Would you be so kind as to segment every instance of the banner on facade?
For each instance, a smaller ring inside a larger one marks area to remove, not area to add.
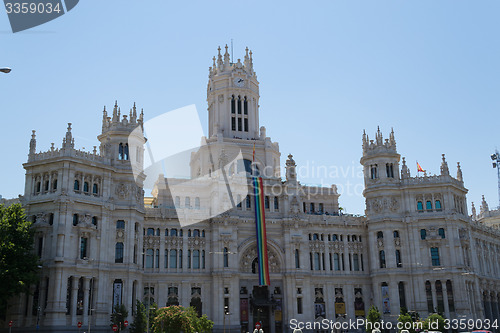
[[[387,286],[382,286],[381,289],[382,293],[383,311],[384,314],[389,313],[390,313],[390,306],[389,291],[389,287]]]
[[[248,299],[240,299],[240,321],[243,322],[248,322],[249,318],[248,313]]]
[[[341,302],[336,302],[335,305],[335,313],[338,315],[342,315],[346,314],[346,312],[345,303]]]
[[[121,305],[122,303],[122,282],[120,281],[116,281],[118,282],[114,282],[113,287],[113,308],[118,305]]]
[[[282,310],[281,299],[277,299],[276,302],[276,306],[274,311],[275,321],[276,322],[281,322],[282,320]]]

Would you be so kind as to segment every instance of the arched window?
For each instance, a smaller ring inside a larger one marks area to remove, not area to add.
[[[94,183],[93,186],[93,191],[92,191],[94,195],[98,195],[98,184]]]
[[[400,250],[396,250],[395,252],[396,262],[396,266],[399,267],[397,268],[402,267],[401,253]]]
[[[124,148],[122,143],[120,143],[119,146],[118,158],[119,160],[123,160],[124,154]]]
[[[447,280],[446,283],[446,290],[448,299],[449,311],[451,312],[455,312],[454,299],[453,292],[452,281],[451,280]]]
[[[75,191],[79,191],[80,189],[80,184],[78,180],[75,180],[74,183],[74,189]]]
[[[385,252],[386,251],[382,250],[380,251],[379,252],[379,258],[380,264],[380,268],[386,268],[385,253]]]
[[[313,241],[318,240],[319,240],[319,236],[316,232],[314,235],[313,233],[313,240],[312,238]]]
[[[420,232],[421,239],[424,240],[426,239],[426,229],[421,229]]]
[[[391,163],[387,163],[386,166],[386,172],[387,178],[394,178],[394,171],[393,164]]]
[[[224,267],[229,267],[229,260],[228,256],[229,252],[227,247],[224,247],[223,252],[223,263]]]
[[[244,98],[244,114],[247,115],[248,113],[248,103],[246,95]]]
[[[156,230],[156,236],[160,236],[160,230],[158,227]]]
[[[46,180],[44,184],[44,190],[46,193],[49,189],[49,180]]]
[[[432,210],[432,202],[430,201],[426,201],[426,210]]]
[[[381,231],[377,232],[377,239],[383,239],[383,233],[384,232]]]
[[[370,175],[371,179],[376,179],[378,178],[377,165],[375,164],[376,165],[371,165],[370,168]]]
[[[439,228],[438,231],[439,236],[443,239],[445,238],[445,229],[443,228]]]
[[[154,256],[154,250],[152,249],[147,249],[146,252],[146,268],[153,268]]]
[[[436,200],[435,203],[435,209],[439,211],[442,210],[441,202],[440,200]]]
[[[419,211],[423,211],[423,205],[422,201],[418,201],[417,204],[417,210]]]
[[[73,217],[73,226],[76,226],[78,223],[79,218],[78,220],[78,214],[74,214]]]
[[[426,295],[427,303],[427,310],[429,313],[433,313],[434,312],[434,308],[433,301],[431,285],[430,281],[426,281],[425,284]]]
[[[124,251],[124,244],[121,242],[117,242],[115,248],[115,263],[123,263]]]
[[[231,102],[231,113],[234,114],[235,114],[235,97],[236,96],[232,95]],[[234,128],[233,130],[235,130]]]
[[[193,237],[200,237],[200,233],[199,229],[194,229],[193,232]]]
[[[252,261],[252,272],[253,274],[257,274],[259,270],[258,264],[259,265],[258,257],[256,258]]]
[[[168,229],[165,229],[165,236],[168,236],[169,234]]]
[[[359,255],[355,253],[354,255],[353,253],[353,270],[355,271],[359,271]]]
[[[238,114],[242,114],[242,105],[241,96],[238,96],[237,107]],[[241,129],[238,130],[241,131]]]
[[[147,231],[147,236],[154,236],[155,232],[154,228],[148,228]]]
[[[193,259],[193,269],[199,269],[200,267],[200,251],[198,250],[193,250],[193,255],[192,253]]]
[[[177,250],[173,249],[174,250],[170,250],[170,268],[177,268]]]
[[[183,266],[183,250],[181,249],[177,252],[179,252],[179,266],[177,267],[182,268]]]
[[[126,160],[129,160],[129,147],[127,142],[124,146],[124,158],[122,159]]]
[[[399,238],[400,236],[399,235],[399,231],[398,230],[394,230],[393,234],[394,238]]]
[[[170,234],[170,236],[175,236],[176,238],[177,234],[177,229],[171,229]]]
[[[313,258],[314,256],[314,270],[320,270],[320,254],[317,252],[315,252]]]
[[[352,240],[353,242],[357,241],[357,236],[355,235],[352,236]]]
[[[87,193],[89,192],[89,184],[88,182],[84,182],[83,190],[86,194]]]
[[[118,220],[116,223],[116,229],[125,229],[125,221],[121,220]],[[149,228],[148,230],[148,236],[149,234]]]
[[[341,270],[340,269],[340,258],[339,253],[334,253],[334,269],[337,271]]]
[[[332,241],[337,241],[338,239],[338,235],[337,234],[333,234],[332,237]]]
[[[57,179],[54,179],[53,182],[53,188],[52,186],[53,190],[55,190],[57,189]]]

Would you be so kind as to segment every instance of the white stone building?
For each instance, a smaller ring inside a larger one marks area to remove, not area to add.
[[[38,323],[41,332],[77,332],[78,321],[95,332],[108,332],[113,304],[122,303],[128,308],[131,323],[136,299],[164,306],[172,304],[192,305],[215,322],[214,331],[246,332],[252,329],[256,321],[261,321],[265,332],[288,332],[292,320],[311,322],[323,319],[346,321],[364,317],[373,303],[383,312],[384,320],[395,321],[402,306],[425,317],[430,312],[441,312],[448,318],[499,318],[500,276],[500,232],[468,217],[464,183],[459,164],[456,177],[452,177],[443,154],[440,176],[413,177],[397,150],[394,132],[385,141],[379,129],[373,141],[363,134],[361,162],[365,177],[366,215],[362,217],[343,215],[339,209],[339,197],[334,184],[329,188],[304,186],[298,181],[292,155],[288,155],[284,179],[280,174],[280,149],[259,124],[259,85],[248,48],[243,62],[231,63],[227,48],[224,55],[219,54],[210,70],[207,94],[209,117],[209,134],[203,146],[191,156],[191,181],[158,177],[151,198],[144,198],[143,183],[146,175],[140,172],[144,159],[143,112],[138,117],[135,104],[129,115],[121,115],[116,103],[110,118],[104,109],[99,148],[90,153],[74,149],[70,123],[61,148],[53,147],[37,154],[35,132],[31,139],[26,171],[26,186],[22,202],[36,229],[36,250],[42,261],[41,283],[33,288],[33,295],[25,295],[13,301],[8,317],[26,332],[32,332]],[[265,205],[271,286],[259,287],[256,271],[254,204],[251,196],[232,195],[226,188],[228,182],[247,193],[251,173],[259,173],[264,179]],[[196,224],[180,222],[184,220],[203,220]]]

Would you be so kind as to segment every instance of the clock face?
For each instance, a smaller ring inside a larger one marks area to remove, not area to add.
[[[234,80],[234,84],[238,87],[243,87],[245,84],[245,80],[241,78],[235,78]]]

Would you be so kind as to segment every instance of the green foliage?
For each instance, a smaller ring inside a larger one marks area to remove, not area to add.
[[[423,325],[425,330],[433,331],[437,331],[444,332],[445,322],[443,316],[433,313],[435,314],[430,314],[425,320]]]
[[[213,326],[213,322],[208,319],[206,315],[198,317],[194,307],[186,308],[179,306],[169,306],[158,310],[153,325],[153,333],[196,333],[194,332],[202,333],[208,333],[212,331]]]
[[[133,322],[131,323],[130,330],[131,333],[142,333],[146,331],[147,329],[147,323],[146,310],[144,304],[138,300],[136,302],[136,313]]]
[[[381,314],[377,307],[373,305],[369,308],[368,314],[366,318],[367,323],[367,327],[366,329],[368,333],[372,332],[376,326],[373,324],[377,322],[381,323]]]
[[[14,204],[8,207],[0,204],[0,281],[3,281],[0,285],[0,317],[4,314],[7,308],[7,302],[13,296],[28,292],[30,285],[36,284],[39,278],[38,258],[33,252],[34,236],[34,232],[31,228],[32,223],[27,221],[24,211],[20,204]]]
[[[111,325],[109,326],[113,326],[115,323],[119,328],[124,329],[125,327],[124,322],[128,316],[128,312],[125,306],[126,305],[120,304],[122,305],[115,305],[113,309],[113,312],[110,317]]]

